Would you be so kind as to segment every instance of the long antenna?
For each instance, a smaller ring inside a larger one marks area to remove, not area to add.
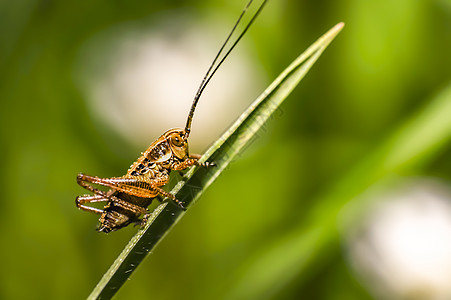
[[[268,0],[264,0],[260,6],[242,32],[223,57],[219,62],[216,67],[214,67],[221,54],[228,42],[247,10],[250,6],[253,1],[254,0],[250,0],[245,7],[239,17],[225,41],[221,47],[206,73],[197,91],[195,96],[190,110],[185,128],[185,134],[184,139],[187,139],[190,133],[191,125],[195,109],[199,99],[202,93],[209,82],[218,69],[228,56],[244,35],[252,24],[263,8],[267,1]]]

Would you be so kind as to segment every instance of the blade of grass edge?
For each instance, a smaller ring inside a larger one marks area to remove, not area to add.
[[[199,198],[205,188],[209,186],[238,154],[246,147],[257,132],[271,116],[306,74],[322,53],[343,27],[345,23],[339,23],[321,37],[304,52],[287,68],[274,81],[248,108],[238,119],[204,154],[201,161],[214,161],[217,167],[208,169],[195,167],[188,171],[183,180],[178,183],[171,192],[188,207]],[[181,209],[165,201],[154,210],[146,225],[137,232],[101,279],[90,295],[88,299],[109,299],[115,294],[147,255],[179,220],[184,213]]]

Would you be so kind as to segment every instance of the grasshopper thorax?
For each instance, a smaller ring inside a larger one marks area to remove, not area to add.
[[[171,169],[172,163],[181,162],[189,158],[187,138],[185,138],[185,130],[180,128],[176,128],[169,130],[159,137],[155,142],[151,144],[138,160],[129,167],[128,174],[132,176],[138,176],[146,174],[146,176],[153,178],[161,171],[164,169]]]

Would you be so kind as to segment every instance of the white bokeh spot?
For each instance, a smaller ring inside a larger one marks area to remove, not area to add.
[[[350,249],[350,256],[354,267],[377,297],[381,299],[451,299],[451,194],[443,184],[426,180],[413,183],[411,182],[400,189],[384,195],[377,195],[378,203],[370,214],[360,232],[351,238]]]

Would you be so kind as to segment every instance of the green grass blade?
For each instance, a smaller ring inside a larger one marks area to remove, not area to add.
[[[179,182],[171,192],[188,207],[199,198],[202,193],[219,175],[227,166],[249,143],[258,131],[277,109],[284,100],[306,74],[325,49],[340,31],[344,24],[340,22],[319,39],[293,62],[250,106],[228,130],[213,145],[202,157],[202,161],[214,161],[218,167],[208,169],[200,168],[193,168],[186,175],[183,181]],[[164,202],[155,209],[146,225],[134,236],[110,268],[104,275],[89,297],[91,299],[109,299],[115,294],[145,257],[161,240],[182,216],[185,212],[174,205]]]

